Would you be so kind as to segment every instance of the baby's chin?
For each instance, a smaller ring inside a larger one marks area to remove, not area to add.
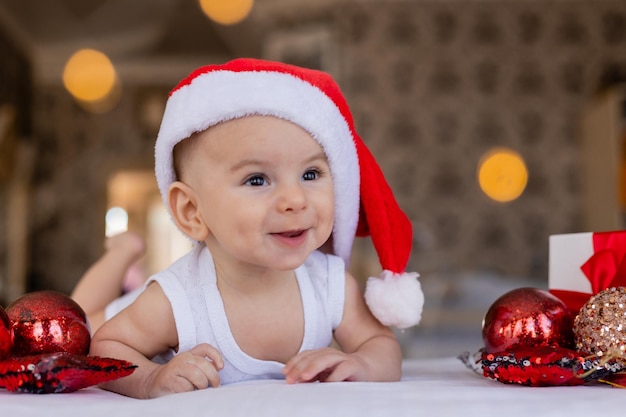
[[[264,266],[265,266],[269,269],[280,271],[292,271],[298,268],[304,264],[310,255],[313,251],[312,250],[307,252],[299,254],[285,254],[276,256],[275,258],[269,259],[264,262]]]
[[[308,256],[301,259],[292,261],[288,261],[285,259],[276,262],[272,262],[267,268],[271,269],[278,271],[294,271],[299,267],[304,264]]]

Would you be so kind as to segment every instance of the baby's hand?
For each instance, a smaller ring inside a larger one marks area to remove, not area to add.
[[[309,382],[316,381],[328,382],[349,381],[366,381],[368,372],[366,363],[356,354],[347,354],[334,348],[324,348],[324,349],[305,351],[300,353],[287,362],[283,370],[287,383]]]
[[[154,372],[149,382],[148,393],[149,397],[153,398],[175,393],[191,391],[210,387],[217,387],[221,384],[218,372],[223,368],[223,360],[219,351],[209,344],[199,344],[189,351],[181,353],[165,364],[158,367]]]

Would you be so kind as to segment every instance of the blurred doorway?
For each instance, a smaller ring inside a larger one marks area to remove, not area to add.
[[[191,248],[192,242],[179,231],[172,221],[162,202],[152,170],[123,170],[112,175],[108,181],[107,212],[106,220],[107,224],[107,234],[111,235],[128,230],[140,234],[146,240],[146,255],[139,262],[138,267],[146,277],[167,267]]]

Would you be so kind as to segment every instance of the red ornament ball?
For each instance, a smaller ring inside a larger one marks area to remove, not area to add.
[[[12,348],[12,335],[9,318],[5,310],[0,306],[0,360],[4,360],[10,355]]]
[[[562,301],[547,291],[535,288],[520,288],[508,292],[497,299],[489,308],[483,320],[482,334],[486,352],[500,352],[514,349],[544,346],[555,346],[567,348],[573,347],[572,317],[568,308]]]
[[[9,317],[13,334],[13,346],[12,355],[17,356],[22,356],[62,352],[84,355],[88,354],[91,338],[90,331],[84,310],[71,298],[61,293],[53,291],[35,291],[24,295],[16,300],[7,307],[6,311]]]

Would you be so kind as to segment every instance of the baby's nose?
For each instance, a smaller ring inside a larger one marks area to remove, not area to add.
[[[280,187],[278,202],[278,207],[281,212],[298,212],[306,207],[306,196],[302,186],[299,184],[285,184]]]

